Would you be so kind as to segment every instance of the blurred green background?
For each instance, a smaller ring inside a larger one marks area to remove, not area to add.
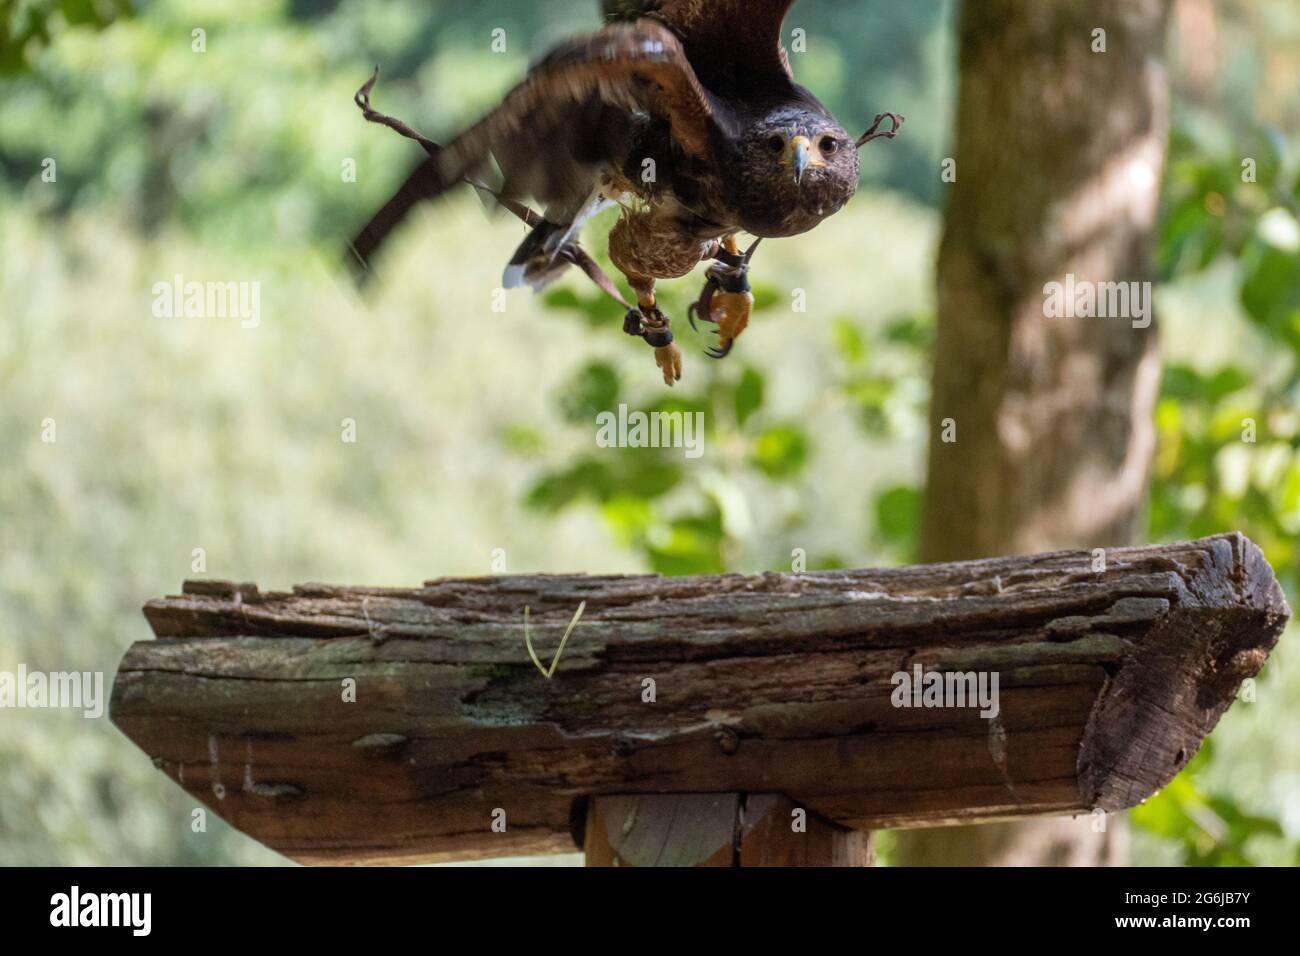
[[[887,108],[908,115],[905,137],[864,150],[863,188],[849,208],[807,237],[765,244],[755,270],[759,314],[732,359],[709,363],[687,330],[685,381],[667,393],[647,353],[620,334],[620,313],[575,275],[541,298],[513,292],[504,314],[491,311],[490,295],[522,229],[466,194],[418,211],[384,256],[378,281],[360,296],[339,267],[341,244],[409,171],[419,148],[361,119],[350,98],[376,62],[384,67],[374,104],[441,139],[488,107],[552,41],[597,24],[596,1],[178,0],[16,0],[0,14],[0,670],[102,670],[110,678],[125,647],[149,634],[138,609],[147,598],[177,592],[202,547],[209,575],[279,588],[311,580],[398,585],[443,575],[489,574],[498,548],[511,572],[788,570],[796,548],[813,568],[905,563],[913,550],[923,468],[936,239],[954,96],[954,4],[940,0],[801,0],[787,25],[808,30],[808,53],[793,56],[795,72],[853,129]],[[1179,0],[1174,32],[1175,127],[1166,179],[1157,300],[1166,365],[1149,539],[1169,540],[1240,528],[1263,546],[1296,606],[1300,548],[1300,8],[1291,0]],[[210,815],[207,833],[190,832],[191,801],[109,724],[54,710],[0,711],[0,864],[281,863]],[[1135,863],[1296,864],[1300,846],[1300,669],[1287,649],[1289,636],[1259,676],[1255,702],[1237,702],[1188,770],[1132,816]],[[651,450],[597,454],[592,416],[619,404],[708,411],[705,458]],[[180,272],[187,280],[260,281],[262,320],[154,318],[151,286]],[[666,312],[683,317],[699,277],[664,286]],[[587,245],[602,258],[608,218],[589,227]],[[786,303],[802,287],[816,311],[793,313]],[[1240,156],[1258,158],[1257,182],[1242,183]],[[1261,423],[1258,443],[1239,441],[1244,417]],[[343,419],[356,420],[357,442],[341,441]],[[491,52],[495,28],[505,29],[506,53]],[[41,441],[45,419],[55,420],[57,441]]]

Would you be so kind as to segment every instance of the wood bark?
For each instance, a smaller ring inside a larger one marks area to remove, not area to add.
[[[1068,552],[886,570],[671,578],[546,576],[445,579],[408,589],[304,585],[287,594],[220,582],[189,582],[182,596],[149,602],[144,612],[157,638],[132,645],[121,663],[111,698],[111,719],[172,779],[240,830],[302,862],[413,862],[571,850],[592,796],[630,794],[776,794],[840,827],[862,830],[1125,808],[1153,793],[1189,761],[1245,679],[1258,671],[1289,613],[1272,571],[1249,540],[1230,534],[1185,544],[1108,551],[1101,571],[1093,553]],[[895,707],[895,674],[929,672],[998,675],[997,719],[983,719],[976,707]],[[549,681],[529,660],[521,628],[523,608],[530,607],[534,647],[546,664],[582,600],[587,607]]]
[[[920,560],[945,561],[1073,547],[1104,547],[1135,543],[1156,439],[1153,415],[1160,373],[1155,323],[1140,317],[1047,317],[1047,284],[1072,280],[1076,289],[1106,290],[1104,283],[1138,283],[1128,289],[1149,290],[1160,185],[1167,139],[1168,97],[1163,58],[1168,19],[1168,0],[981,0],[962,5],[955,180],[949,191],[938,268],[938,330],[934,362],[931,434]],[[903,835],[897,845],[902,863],[1107,862],[1113,858],[1115,828],[1100,834],[1047,821],[1015,833],[1002,829]]]

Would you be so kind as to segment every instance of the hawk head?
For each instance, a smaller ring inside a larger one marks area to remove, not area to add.
[[[747,126],[737,141],[737,155],[730,180],[735,193],[733,200],[745,231],[755,236],[774,237],[793,236],[810,230],[840,209],[855,195],[859,177],[859,160],[854,140],[821,105],[786,104],[778,107]]]

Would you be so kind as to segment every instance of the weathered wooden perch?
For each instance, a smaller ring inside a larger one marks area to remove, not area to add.
[[[571,850],[592,794],[778,794],[833,828],[909,827],[1129,807],[1158,791],[1189,761],[1245,680],[1258,672],[1290,612],[1260,549],[1239,534],[1174,545],[1108,550],[1102,572],[1084,551],[885,570],[705,577],[508,576],[437,580],[412,590],[305,585],[289,593],[260,594],[254,586],[190,581],[183,596],[149,602],[144,611],[157,637],[128,649],[112,689],[112,719],[175,781],[242,831],[303,862],[409,862]],[[986,720],[975,707],[894,707],[892,674],[925,671],[998,673],[999,714]],[[546,664],[581,600],[587,608],[550,681],[531,664],[522,640],[522,611],[529,605],[537,653]]]

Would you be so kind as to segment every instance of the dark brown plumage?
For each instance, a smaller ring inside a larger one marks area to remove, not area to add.
[[[857,189],[859,167],[856,147],[876,136],[895,136],[901,117],[885,113],[857,143],[814,96],[795,82],[780,37],[782,21],[794,0],[605,0],[607,25],[594,33],[564,42],[539,62],[497,108],[442,148],[420,138],[430,155],[352,243],[353,253],[364,264],[414,203],[484,175],[494,158],[501,172],[498,195],[508,203],[536,200],[544,211],[506,268],[503,285],[542,288],[582,254],[575,237],[584,220],[603,207],[619,202],[625,210],[610,235],[610,257],[636,292],[637,306],[625,316],[624,331],[646,338],[669,385],[681,377],[681,356],[664,315],[656,308],[655,281],[687,274],[703,260],[714,259],[698,317],[717,326],[722,346],[712,354],[724,356],[747,323],[751,303],[746,276],[749,262],[735,242],[740,231],[762,238],[803,234],[843,207]],[[369,83],[357,97],[368,117],[401,128],[401,124],[368,110]],[[892,129],[878,131],[884,116],[891,118]]]

